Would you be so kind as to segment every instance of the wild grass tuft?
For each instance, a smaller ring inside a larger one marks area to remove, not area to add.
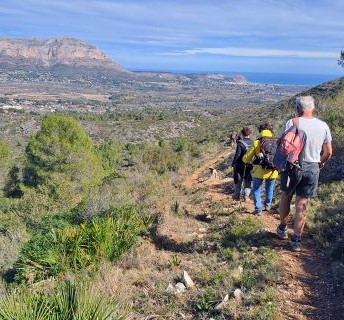
[[[63,319],[74,320],[102,320],[111,319],[122,320],[129,319],[127,312],[127,307],[117,300],[95,295],[87,285],[68,282],[64,282],[57,287],[53,292],[47,293],[41,293],[23,288],[19,288],[7,294],[0,299],[0,319],[3,320],[59,320]]]
[[[223,237],[222,242],[222,246],[225,248],[244,248],[248,246],[250,241],[252,241],[256,239],[263,226],[262,222],[254,217],[250,217],[243,219],[238,218],[236,215],[232,215]]]
[[[123,208],[113,208],[103,213],[103,217],[98,217],[88,222],[75,226],[66,224],[61,228],[53,228],[47,233],[39,233],[30,241],[24,246],[16,266],[18,273],[16,277],[17,281],[24,281],[33,282],[37,281],[69,272],[77,272],[82,269],[90,267],[92,268],[97,267],[98,263],[103,259],[107,259],[111,261],[115,261],[134,244],[142,229],[142,223],[136,210],[132,207],[125,207]]]

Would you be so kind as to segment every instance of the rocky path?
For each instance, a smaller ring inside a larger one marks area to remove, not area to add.
[[[303,238],[303,244],[301,252],[291,252],[288,248],[288,240],[280,240],[274,233],[279,222],[276,216],[270,213],[266,213],[256,219],[262,220],[271,239],[271,248],[275,250],[280,254],[282,261],[281,277],[279,279],[277,287],[277,293],[278,300],[281,306],[281,319],[290,320],[336,320],[344,319],[344,295],[333,281],[329,264],[324,254],[319,251],[312,240],[312,237],[306,228]],[[204,172],[212,170],[208,168],[220,168],[225,158],[229,155],[228,151],[207,162],[184,181],[184,186],[188,188],[194,187],[206,189],[208,195],[213,201],[231,198],[224,193],[224,186],[233,180],[230,178],[222,178],[221,172],[217,170],[211,175],[207,179],[203,179]],[[253,211],[253,203],[244,204],[245,215]]]

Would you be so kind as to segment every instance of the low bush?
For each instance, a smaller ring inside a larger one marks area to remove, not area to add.
[[[4,177],[7,175],[11,161],[11,151],[4,141],[0,140],[0,188],[2,189],[4,186]]]
[[[319,188],[319,199],[314,201],[311,207],[311,218],[310,225],[315,235],[315,237],[318,243],[324,250],[332,260],[344,264],[344,215],[343,217],[344,202],[342,198],[344,191],[344,181],[340,182],[334,182],[330,184],[324,185]],[[343,285],[344,283],[344,277],[343,279]]]
[[[132,207],[126,207],[122,208],[112,208],[102,213],[101,217],[97,217],[88,222],[83,223],[75,226],[66,221],[62,222],[59,228],[53,228],[47,232],[38,232],[23,248],[19,258],[15,266],[17,270],[16,278],[17,282],[34,282],[51,277],[64,274],[68,272],[77,272],[82,269],[89,268],[96,268],[101,259],[107,259],[111,261],[115,261],[132,246],[135,242],[142,229],[142,223],[136,210]]]
[[[96,151],[99,156],[102,162],[103,168],[105,172],[106,176],[110,176],[114,174],[116,171],[117,167],[123,163],[125,155],[124,152],[125,147],[123,144],[112,142],[107,142],[109,143],[104,143],[100,145],[96,148]]]
[[[333,138],[334,149],[343,148],[344,146],[344,130],[343,126],[344,118],[343,110],[344,96],[344,89],[336,95],[336,96],[332,98],[328,98],[324,103],[329,106],[325,111],[320,114],[321,118],[326,121],[330,128]]]

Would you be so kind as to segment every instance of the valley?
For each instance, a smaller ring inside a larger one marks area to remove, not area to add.
[[[343,125],[344,78],[316,86],[270,85],[250,83],[240,75],[129,72],[110,60],[96,48],[74,39],[16,42],[14,51],[8,41],[0,53],[0,285],[0,318],[31,320],[35,311],[43,319],[66,319],[71,310],[78,319],[146,320],[150,319],[249,320],[315,320],[339,319],[343,313],[344,259],[343,248],[343,152],[344,140]],[[253,130],[252,137],[258,137],[257,125],[270,121],[277,136],[286,120],[294,115],[294,99],[299,94],[315,96],[318,117],[328,122],[333,134],[335,152],[322,173],[319,197],[312,202],[302,252],[290,252],[285,241],[278,240],[274,232],[278,222],[276,218],[280,194],[277,188],[272,210],[259,217],[252,214],[252,199],[247,203],[232,201],[233,185],[231,162],[235,146],[229,146],[229,132],[248,126]]]

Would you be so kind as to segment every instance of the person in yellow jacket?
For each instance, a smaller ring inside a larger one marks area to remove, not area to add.
[[[243,158],[243,162],[247,164],[253,162],[252,178],[253,184],[253,195],[255,211],[253,212],[257,215],[261,215],[262,211],[261,191],[263,182],[265,181],[265,196],[264,209],[268,211],[271,209],[272,202],[273,198],[274,188],[275,181],[278,176],[278,171],[275,169],[265,169],[259,164],[255,164],[254,160],[258,159],[262,156],[261,151],[261,143],[263,138],[272,138],[273,136],[272,126],[266,123],[259,126],[260,137],[253,142],[250,148],[245,154]]]

